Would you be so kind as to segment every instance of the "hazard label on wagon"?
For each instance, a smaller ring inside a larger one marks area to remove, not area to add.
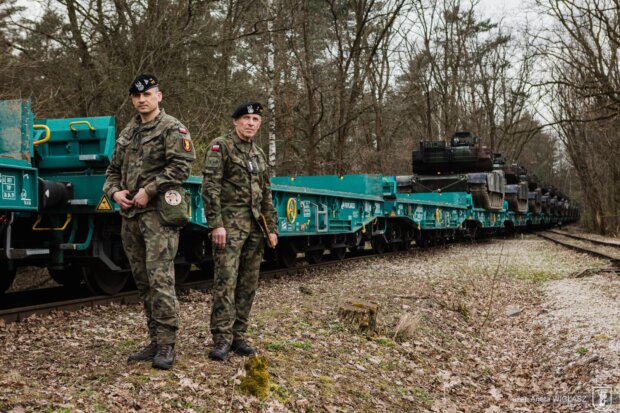
[[[104,194],[98,204],[96,208],[97,211],[112,211],[113,209],[109,200],[108,201],[108,197]]]

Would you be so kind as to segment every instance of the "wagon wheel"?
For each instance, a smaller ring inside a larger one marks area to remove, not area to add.
[[[77,287],[82,283],[83,279],[83,270],[82,266],[74,264],[70,264],[69,266],[63,269],[54,269],[48,268],[48,272],[53,280],[59,284],[66,287],[71,288]]]
[[[180,285],[184,284],[188,277],[190,273],[191,268],[191,264],[187,263],[183,263],[185,264],[175,264],[174,266],[175,278],[175,285]]]
[[[385,252],[387,245],[387,244],[383,237],[373,237],[371,240],[371,244],[374,252],[377,254],[381,254]]]
[[[429,247],[430,242],[429,241],[429,237],[427,234],[423,233],[422,233],[416,241],[416,245],[417,243],[420,248],[425,248]]]
[[[399,245],[399,250],[403,251],[407,251],[411,249],[412,244],[411,243],[412,240],[410,239],[404,239]]]
[[[353,242],[347,248],[350,253],[356,253],[364,249],[365,245],[365,242],[364,235],[361,230],[354,232],[353,238]]]
[[[277,259],[281,266],[287,268],[291,268],[296,265],[297,257],[297,250],[294,245],[289,242],[281,242],[277,247],[276,251]]]
[[[321,262],[323,258],[323,254],[324,250],[322,249],[319,249],[315,250],[305,251],[305,257],[307,261],[311,264],[317,264]]]
[[[92,293],[97,294],[113,295],[119,293],[125,286],[128,280],[130,272],[128,271],[113,271],[109,269],[102,264],[95,264],[91,265],[83,266],[83,275],[87,286]]]
[[[330,251],[330,255],[333,259],[338,260],[342,260],[345,258],[346,254],[346,247],[335,247],[337,248],[332,248]]]
[[[16,274],[16,268],[10,269],[7,261],[2,261],[0,264],[0,293],[4,292],[10,288],[15,278]]]

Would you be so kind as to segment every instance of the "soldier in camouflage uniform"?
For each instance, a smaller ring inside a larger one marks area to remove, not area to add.
[[[190,135],[185,127],[175,118],[166,114],[159,106],[163,96],[154,75],[139,75],[133,82],[129,90],[133,104],[138,113],[120,134],[116,142],[114,153],[106,174],[103,191],[120,206],[122,218],[122,241],[140,296],[143,301],[148,325],[150,344],[140,352],[129,356],[128,361],[151,361],[154,368],[171,369],[175,357],[174,348],[178,323],[179,308],[175,293],[174,266],[173,261],[178,249],[179,227],[163,226],[158,213],[158,202],[164,202],[162,195],[178,195],[181,184],[188,178],[195,155]]]
[[[241,355],[252,355],[257,351],[246,343],[244,336],[248,323],[248,319],[257,287],[263,252],[263,238],[267,236],[272,247],[277,244],[277,217],[272,203],[271,188],[267,160],[263,151],[252,140],[260,126],[262,107],[259,103],[251,102],[239,106],[233,114],[234,131],[212,141],[207,149],[203,174],[202,194],[208,226],[213,229],[211,234],[215,272],[210,326],[215,346],[209,354],[211,359],[224,361],[231,350]]]

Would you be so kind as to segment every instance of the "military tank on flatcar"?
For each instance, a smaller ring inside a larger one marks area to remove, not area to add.
[[[528,202],[529,192],[527,170],[523,167],[516,164],[504,165],[502,168],[506,181],[506,187],[505,198],[508,202],[508,209],[511,211],[522,214],[526,213],[528,210]]]
[[[414,175],[411,186],[411,192],[469,192],[472,196],[475,207],[493,211],[501,211],[504,206],[505,182],[503,171],[494,169],[494,155],[491,150],[481,143],[481,138],[469,132],[464,131],[455,133],[449,142],[439,141],[421,140],[419,149],[413,152],[412,159],[412,168]]]
[[[527,180],[528,184],[528,209],[530,213],[537,215],[541,213],[542,209],[542,191],[539,187],[538,178],[534,175],[529,175]]]

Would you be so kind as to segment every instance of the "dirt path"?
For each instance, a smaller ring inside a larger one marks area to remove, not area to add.
[[[537,320],[551,338],[548,347],[556,359],[555,374],[570,376],[583,376],[583,381],[573,390],[574,394],[582,394],[588,396],[588,403],[595,402],[591,407],[593,411],[620,411],[618,400],[613,400],[613,406],[604,407],[612,401],[608,398],[601,400],[600,392],[618,393],[620,389],[620,304],[618,297],[620,290],[620,279],[617,274],[603,272],[581,278],[568,278],[547,283],[543,288],[545,296],[544,311]],[[587,411],[579,410],[577,406],[575,411]]]
[[[606,263],[556,246],[533,236],[421,251],[415,250],[396,257],[384,257],[262,284],[258,292],[249,335],[269,362],[270,390],[267,399],[258,399],[239,388],[245,359],[234,356],[225,363],[211,362],[206,356],[210,343],[208,323],[210,296],[196,290],[180,297],[182,310],[177,362],[172,372],[155,371],[147,364],[125,364],[126,355],[141,346],[146,333],[140,306],[111,306],[50,315],[0,327],[0,411],[115,412],[135,411],[166,412],[256,411],[337,412],[583,412],[596,411],[591,399],[593,388],[620,386],[618,366],[618,277],[598,272],[584,278],[570,278],[586,269],[605,267]],[[378,329],[371,335],[357,330],[338,318],[338,306],[350,297],[380,304]]]

